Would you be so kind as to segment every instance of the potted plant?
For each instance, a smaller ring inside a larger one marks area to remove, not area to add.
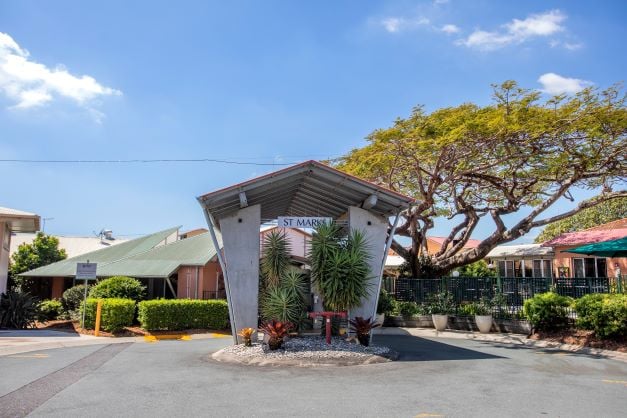
[[[267,343],[270,350],[276,350],[282,347],[284,339],[292,328],[292,323],[273,320],[265,323],[260,327],[267,337]]]
[[[376,322],[383,326],[385,320],[385,316],[391,314],[395,309],[395,300],[385,289],[381,289],[377,305],[377,311]]]
[[[375,321],[370,318],[365,319],[362,317],[355,317],[355,320],[349,320],[350,326],[352,331],[356,334],[357,338],[361,345],[365,346],[369,346],[370,338],[370,333],[372,329],[381,326]]]
[[[481,333],[489,333],[492,327],[493,320],[492,315],[492,307],[488,300],[483,299],[478,303],[473,304],[475,322]]]
[[[429,302],[428,307],[429,311],[431,314],[434,325],[437,331],[443,331],[446,329],[448,322],[448,315],[453,313],[455,309],[455,304],[452,296],[449,292],[445,291],[433,295]]]

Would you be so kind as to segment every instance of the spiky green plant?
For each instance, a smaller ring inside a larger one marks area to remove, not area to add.
[[[5,327],[19,329],[25,329],[33,326],[38,314],[38,310],[39,300],[28,293],[23,293],[10,291],[5,294],[0,294],[0,328]]]
[[[303,301],[300,295],[292,293],[290,290],[279,286],[267,289],[261,302],[261,313],[263,318],[267,320],[278,320],[284,322],[290,322],[294,324],[299,324],[304,318],[304,309]]]
[[[280,283],[280,287],[286,290],[290,294],[302,301],[304,305],[306,295],[308,291],[307,277],[301,273],[297,271],[293,270],[289,270],[281,276]]]
[[[275,287],[279,285],[280,279],[288,267],[290,261],[289,257],[291,249],[285,233],[277,230],[273,230],[265,236],[263,244],[263,256],[261,262],[261,272],[266,287]]]
[[[354,230],[345,238],[340,235],[341,229],[336,225],[325,224],[318,228],[313,235],[310,254],[310,261],[312,268],[312,276],[326,307],[336,311],[345,311],[360,304],[362,298],[368,295],[369,289],[368,281],[370,273],[369,264],[368,243],[362,231]]]

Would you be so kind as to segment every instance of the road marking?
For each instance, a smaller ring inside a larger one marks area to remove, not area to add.
[[[627,386],[627,381],[619,380],[603,380],[603,383],[614,384],[620,384],[625,386],[626,388]]]
[[[416,417],[413,418],[426,417],[441,417],[445,416],[440,414],[426,413],[420,413],[414,416]]]
[[[23,354],[19,355],[11,355],[7,357],[14,358],[47,358],[50,356],[47,354]]]
[[[231,336],[230,334],[212,333],[211,332],[211,337],[214,338],[230,338]]]
[[[151,343],[157,342],[163,340],[174,340],[185,341],[189,341],[193,338],[190,335],[186,334],[168,334],[166,335],[145,335],[144,338],[145,341]]]

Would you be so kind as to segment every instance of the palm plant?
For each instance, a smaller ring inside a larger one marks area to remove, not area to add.
[[[267,287],[271,287],[278,286],[281,276],[287,269],[289,265],[290,244],[284,232],[274,230],[265,236],[263,244],[263,256],[261,262],[261,273]]]
[[[271,319],[298,324],[304,319],[304,307],[302,299],[299,295],[293,293],[288,289],[281,287],[273,287],[266,290],[261,302],[261,313],[263,318],[269,320]]]

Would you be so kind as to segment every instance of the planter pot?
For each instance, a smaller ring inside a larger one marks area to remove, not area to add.
[[[381,326],[383,326],[385,319],[385,314],[376,314],[375,318],[375,322],[379,324]]]
[[[477,327],[478,327],[480,332],[485,334],[489,333],[492,327],[493,320],[491,315],[475,315],[475,320]]]
[[[448,315],[441,315],[433,314],[432,317],[433,322],[435,327],[437,331],[443,331],[446,329],[448,321]]]

